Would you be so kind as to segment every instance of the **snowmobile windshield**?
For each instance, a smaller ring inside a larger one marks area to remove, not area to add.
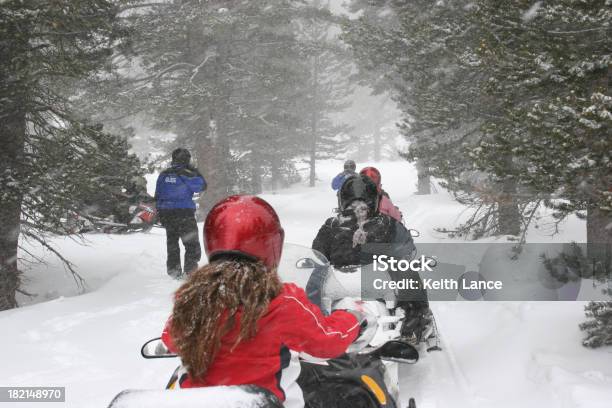
[[[307,291],[307,286],[312,285],[312,280],[317,278],[312,275],[322,274],[329,269],[330,264],[327,258],[320,252],[302,245],[287,243],[283,244],[283,250],[278,269],[278,273],[283,283],[293,283]]]
[[[383,299],[393,301],[397,299],[396,292],[388,289],[380,290],[371,285],[369,281],[372,275],[370,265],[358,267],[348,270],[341,270],[333,268],[325,256],[317,251],[301,245],[286,243],[283,247],[282,257],[277,272],[284,283],[293,283],[305,290],[310,300],[321,308],[324,313],[329,313],[334,303],[346,297],[368,300],[374,300]],[[392,279],[385,273],[376,273],[379,275],[383,274],[385,279]]]

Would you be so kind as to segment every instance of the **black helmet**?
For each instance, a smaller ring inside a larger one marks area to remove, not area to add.
[[[344,168],[345,172],[347,170],[355,172],[356,168],[356,164],[355,161],[351,160],[347,160],[344,164]]]
[[[348,178],[343,184],[340,190],[339,197],[341,210],[345,212],[354,201],[359,200],[363,201],[367,204],[371,214],[375,214],[378,210],[379,196],[376,184],[368,177],[364,175],[357,175]]]
[[[172,153],[172,164],[175,165],[185,165],[185,166],[189,164],[191,159],[191,155],[189,151],[187,149],[183,148],[176,148]]]

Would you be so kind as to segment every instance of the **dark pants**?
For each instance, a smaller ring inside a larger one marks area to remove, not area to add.
[[[170,276],[178,276],[184,273],[190,273],[197,268],[201,256],[201,252],[196,221],[193,212],[175,211],[170,210],[168,211],[160,211],[159,215],[161,224],[166,228],[167,248],[167,271]],[[180,255],[179,238],[185,247],[185,252],[184,269],[181,268],[181,259]]]

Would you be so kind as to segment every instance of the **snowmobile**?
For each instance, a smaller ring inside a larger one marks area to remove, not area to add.
[[[373,264],[336,267],[328,264],[321,266],[314,275],[324,280],[328,290],[334,293],[336,298],[349,297],[360,297],[371,300],[376,299],[390,299],[394,301],[384,303],[390,315],[397,317],[400,337],[416,347],[423,348],[428,352],[441,350],[439,335],[435,318],[431,312],[424,315],[418,310],[408,310],[408,316],[404,309],[397,306],[398,292],[389,290],[379,291],[373,289],[373,278],[381,278],[381,271],[374,272]],[[417,250],[415,246],[410,258],[418,269],[419,262],[426,261],[428,265],[435,268],[439,262],[433,257],[423,255],[417,260]],[[374,244],[365,251],[373,255],[377,253],[376,248],[378,244]],[[413,238],[419,237],[420,233],[413,229],[407,229]],[[392,280],[389,274],[385,273],[386,277],[382,280]],[[324,255],[314,251],[326,260]],[[312,287],[314,281],[309,283],[309,287]],[[317,281],[317,285],[324,284]]]
[[[132,217],[130,221],[127,225],[128,231],[138,231],[149,232],[158,221],[157,209],[155,207],[153,203],[141,202],[138,205],[130,206],[129,209],[130,216]]]
[[[391,314],[394,302],[393,293],[387,293],[389,299],[365,300],[360,303],[370,314],[375,316],[378,323],[376,331],[367,341],[367,345],[358,351],[349,351],[338,358],[327,360],[318,359],[304,354],[300,358],[301,372],[297,381],[303,392],[307,408],[399,408],[399,364],[416,364],[420,354],[414,346],[400,339],[400,316]],[[126,390],[115,397],[108,408],[159,407],[214,407],[223,408],[252,407],[283,407],[277,398],[267,391],[252,385],[238,386],[218,386],[193,389],[179,389],[184,368],[180,365],[174,372],[165,388],[173,392],[138,390]],[[349,299],[360,298],[362,294],[346,297],[347,292],[355,294],[355,281],[336,279],[334,271],[325,257],[317,251],[299,245],[285,244],[278,274],[283,282],[296,284],[304,289],[312,302],[318,305],[325,314],[337,308],[344,309],[352,303]],[[145,343],[141,349],[141,356],[150,359],[178,357],[169,352],[158,337]],[[408,408],[416,408],[415,400],[408,401]]]
[[[70,233],[98,232],[109,233],[149,232],[159,222],[156,208],[154,204],[147,200],[142,200],[136,205],[130,205],[127,209],[127,213],[123,218],[128,219],[128,222],[119,222],[116,215],[111,215],[104,217],[91,214],[83,215],[76,213],[71,214],[68,218],[66,224]]]

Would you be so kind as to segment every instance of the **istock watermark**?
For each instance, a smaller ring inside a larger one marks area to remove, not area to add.
[[[612,245],[607,243],[543,242],[531,243],[497,242],[458,242],[416,243],[416,249],[410,254],[410,248],[399,244],[365,244],[361,246],[361,266],[353,272],[352,278],[360,281],[361,296],[365,299],[453,301],[612,301]]]
[[[402,272],[412,271],[417,272],[432,272],[436,264],[436,260],[432,258],[429,258],[423,255],[419,258],[411,260],[399,259],[399,260],[392,256],[384,255],[373,255],[373,270],[383,272],[389,271]]]

